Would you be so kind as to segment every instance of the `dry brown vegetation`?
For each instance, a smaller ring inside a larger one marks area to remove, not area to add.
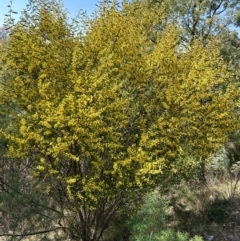
[[[192,234],[198,234],[203,236],[207,241],[209,237],[212,237],[214,241],[236,241],[240,240],[239,232],[240,234],[240,184],[236,178],[228,176],[226,176],[220,180],[214,180],[216,181],[209,180],[205,183],[197,181],[187,182],[183,182],[180,184],[173,187],[165,194],[168,199],[169,204],[168,213],[168,225],[178,230],[186,231]]]

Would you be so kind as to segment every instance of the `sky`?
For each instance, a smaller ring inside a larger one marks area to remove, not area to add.
[[[100,1],[96,0],[62,0],[64,3],[64,5],[67,10],[69,14],[69,17],[74,17],[78,12],[81,9],[85,11],[89,14],[91,14],[94,10],[96,8],[96,4]],[[7,7],[10,1],[11,0],[0,0],[0,27],[3,25],[5,16],[4,15],[8,13],[8,7]],[[20,13],[25,7],[28,2],[28,0],[13,0],[12,5],[12,9],[17,12]],[[18,14],[14,14],[14,17],[17,21],[17,17],[20,15]]]

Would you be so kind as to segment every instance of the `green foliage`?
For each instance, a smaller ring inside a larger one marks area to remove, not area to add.
[[[129,225],[132,226],[133,235],[137,240],[140,237],[144,238],[148,237],[152,235],[152,233],[156,233],[163,229],[165,225],[165,219],[166,205],[163,199],[159,197],[159,196],[156,191],[151,193],[146,194],[144,198],[143,203],[135,215],[132,216],[129,222]]]
[[[206,167],[206,171],[209,178],[223,178],[234,179],[238,182],[239,178],[240,168],[240,158],[239,147],[240,149],[239,142],[239,131],[237,131],[233,134],[229,135],[229,139],[228,140],[225,144],[220,150],[213,154],[211,160]]]
[[[155,241],[167,241],[165,240],[172,241],[203,241],[202,237],[198,236],[194,236],[193,238],[190,238],[188,234],[183,232],[176,232],[170,229],[167,229],[163,231],[158,235],[155,237],[157,238],[152,240]]]
[[[231,167],[229,158],[228,157],[228,153],[225,147],[222,147],[220,150],[213,154],[213,155],[210,161],[206,167],[206,174],[208,178],[212,180],[217,179],[229,174],[230,170]]]
[[[235,24],[237,27],[240,27],[240,11],[238,8],[237,10],[234,14],[234,18]]]
[[[180,0],[182,1],[174,0],[164,0],[162,1],[156,0],[147,1],[153,4],[160,1],[165,8],[167,13],[166,20],[168,22],[175,21],[181,29],[180,36],[181,34],[181,39],[184,44],[189,43],[196,39],[203,41],[206,43],[214,36],[219,38],[226,34],[227,32],[232,30],[234,27],[239,26],[239,8],[240,4],[239,1],[231,0],[202,0],[204,1],[196,0]]]
[[[130,219],[128,223],[132,232],[132,241],[146,241],[144,240],[152,241],[166,241],[164,240],[173,241],[202,241],[202,237],[196,236],[190,239],[188,234],[183,232],[175,232],[174,230],[166,228],[166,223],[165,219],[166,215],[166,204],[164,200],[160,197],[158,192],[154,191],[145,195],[143,202],[139,209]]]

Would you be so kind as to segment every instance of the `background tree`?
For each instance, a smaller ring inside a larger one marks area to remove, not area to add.
[[[147,1],[153,5],[157,2],[160,2],[167,12],[166,18],[167,22],[176,22],[181,30],[181,40],[186,44],[190,44],[194,39],[198,39],[203,41],[207,41],[211,37],[221,37],[223,36],[235,27],[239,26],[239,8],[240,4],[239,1],[231,0],[197,0],[189,1],[191,0],[171,1],[165,0],[161,1],[157,0]]]
[[[2,43],[4,39],[8,38],[7,37],[7,34],[6,27],[2,26],[4,27],[0,27],[0,40],[1,42],[0,43]]]
[[[1,62],[4,67],[1,94],[2,114],[10,118],[11,128],[1,130],[9,142],[8,153],[11,157],[31,160],[33,170],[31,178],[45,182],[46,186],[43,191],[47,192],[62,217],[60,222],[72,240],[95,241],[100,240],[104,231],[120,208],[132,209],[128,201],[156,186],[165,178],[185,169],[175,160],[188,152],[195,156],[207,157],[223,143],[228,133],[238,127],[239,121],[234,109],[238,105],[239,91],[228,81],[229,77],[226,64],[221,60],[218,42],[212,39],[206,47],[201,41],[193,40],[190,48],[183,48],[179,36],[179,30],[174,24],[168,25],[162,32],[157,28],[160,20],[166,17],[166,10],[156,3],[151,9],[146,4],[122,2],[120,9],[115,3],[102,3],[92,19],[80,17],[81,26],[76,34],[61,7],[56,1],[29,1],[29,8],[24,11],[20,22],[11,30],[11,34],[1,56]]]

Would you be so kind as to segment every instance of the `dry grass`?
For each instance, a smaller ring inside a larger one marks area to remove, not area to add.
[[[231,236],[236,236],[236,232],[240,232],[240,183],[238,178],[226,176],[220,180],[209,181],[205,183],[195,181],[190,183],[184,182],[171,188],[166,195],[169,201],[168,218],[168,225],[179,230],[186,231],[193,235],[197,234],[202,236],[207,235],[214,235],[214,241],[218,241],[231,240]]]

